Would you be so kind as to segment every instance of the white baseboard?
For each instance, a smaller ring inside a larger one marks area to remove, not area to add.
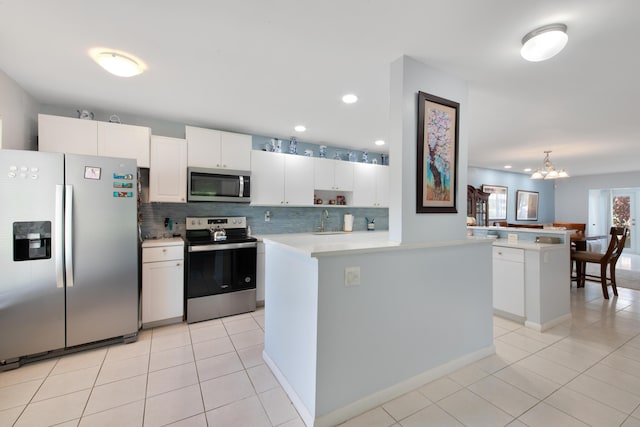
[[[288,396],[301,417],[306,426],[310,427],[314,425],[314,417],[307,407],[304,404],[293,388],[289,383],[284,375],[275,363],[266,352],[264,349],[262,355],[264,361],[270,369]]]
[[[496,346],[492,345],[443,364],[400,382],[333,411],[318,417],[314,416],[302,402],[284,376],[265,351],[263,351],[263,358],[274,374],[291,400],[307,427],[328,427],[337,425],[393,399],[407,393],[476,361],[494,354]]]
[[[529,321],[525,321],[525,327],[531,328],[539,332],[542,332],[554,327],[561,323],[571,319],[572,317],[571,313],[569,313],[542,324],[537,323]]]

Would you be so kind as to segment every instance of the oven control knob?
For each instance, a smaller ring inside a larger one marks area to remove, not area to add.
[[[246,276],[244,280],[245,280],[245,283],[249,283],[251,282],[251,278],[250,276]]]

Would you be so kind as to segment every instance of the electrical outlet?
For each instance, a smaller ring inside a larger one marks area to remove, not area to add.
[[[347,287],[356,286],[360,285],[360,267],[346,267],[345,270],[345,286]]]
[[[270,222],[271,220],[271,215],[270,211],[266,210],[268,211],[265,211],[264,217],[264,221],[266,222]]]

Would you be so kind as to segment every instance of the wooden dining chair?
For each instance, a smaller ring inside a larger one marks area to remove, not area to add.
[[[626,227],[611,227],[610,236],[611,234],[609,245],[605,253],[582,251],[572,251],[571,258],[576,263],[577,277],[577,288],[584,287],[586,280],[600,281],[602,286],[603,295],[605,299],[609,299],[607,287],[610,284],[616,297],[618,294],[616,285],[615,270],[616,263],[624,247],[629,229]],[[600,264],[600,275],[587,274],[586,269],[588,263]],[[607,277],[607,266],[609,266],[609,277]]]

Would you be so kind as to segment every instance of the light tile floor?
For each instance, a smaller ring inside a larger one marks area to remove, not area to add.
[[[141,332],[137,343],[116,345],[26,365],[16,370],[0,373],[0,426],[32,426],[49,425],[72,426],[304,426],[286,395],[262,360],[264,312],[259,310],[253,313],[189,325],[183,323]],[[541,334],[500,317],[493,318],[496,353],[345,422],[341,427],[412,426],[640,426],[640,291],[620,288],[618,299],[604,300],[598,284],[588,282],[585,289],[571,289],[572,320]]]

